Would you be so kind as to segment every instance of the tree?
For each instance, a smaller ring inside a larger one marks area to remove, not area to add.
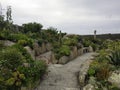
[[[24,24],[22,25],[23,29],[24,34],[25,33],[30,32],[40,32],[43,26],[39,23],[33,22],[35,23],[30,23]]]
[[[6,22],[7,26],[6,24],[6,29],[11,30],[12,30],[12,22],[13,24],[12,18],[12,14],[11,16],[12,12],[11,6],[7,6],[6,18]]]
[[[11,6],[7,6],[6,18],[8,23],[12,23],[12,14],[11,16],[12,12]]]

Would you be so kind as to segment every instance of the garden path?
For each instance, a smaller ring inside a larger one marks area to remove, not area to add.
[[[81,71],[79,70],[84,68],[81,68],[82,65],[86,63],[86,65],[86,67],[88,67],[90,63],[88,63],[86,62],[90,62],[90,59],[94,57],[92,56],[96,53],[87,53],[85,54],[84,54],[78,57],[74,60],[71,61],[64,65],[58,64],[50,64],[48,67],[48,71],[49,69],[48,75],[46,75],[44,79],[41,83],[37,88],[36,90],[80,90],[80,86],[79,85],[77,76],[79,71]]]

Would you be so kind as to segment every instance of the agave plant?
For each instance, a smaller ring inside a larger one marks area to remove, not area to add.
[[[108,57],[109,57],[110,64],[112,64],[116,66],[120,66],[120,49],[119,49],[117,50],[116,50],[112,52],[111,53]]]

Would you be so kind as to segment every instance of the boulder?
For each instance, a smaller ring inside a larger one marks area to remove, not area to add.
[[[39,43],[34,43],[33,46],[34,46],[35,56],[39,56],[41,53],[41,49],[38,44]]]
[[[52,49],[52,45],[49,43],[47,43],[46,46],[46,50],[49,51]]]
[[[77,57],[78,55],[78,51],[76,46],[73,46],[71,51],[70,54],[70,60],[71,60]]]
[[[56,64],[58,60],[56,60],[55,55],[52,51],[51,56],[51,60],[53,64]]]
[[[94,51],[92,47],[90,45],[88,49],[90,49],[87,51],[92,52]]]
[[[23,66],[26,67],[30,67],[30,64],[28,63],[23,63]]]
[[[69,61],[69,57],[68,56],[64,56],[59,59],[59,64],[65,64]]]
[[[44,43],[42,43],[42,48],[41,46],[42,50],[42,53],[46,52],[46,44]]]
[[[84,88],[83,86],[83,90],[96,90],[94,86],[91,84],[87,84]]]
[[[15,44],[15,43],[8,40],[6,40],[5,42],[4,40],[4,45],[7,46],[11,46]]]
[[[79,49],[84,47],[83,46],[81,43],[78,43],[77,45],[77,49],[78,47]]]
[[[120,88],[120,71],[114,71],[108,79],[108,81],[119,88]]]
[[[78,55],[82,55],[83,53],[83,48],[79,49],[78,50]]]

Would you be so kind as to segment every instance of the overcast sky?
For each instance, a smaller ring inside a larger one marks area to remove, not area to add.
[[[12,16],[14,23],[18,24],[22,25],[21,24],[29,22],[37,22],[41,23],[44,27],[45,28],[47,28],[51,26],[55,27],[59,30],[62,30],[63,32],[81,34],[93,34],[94,30],[97,30],[97,33],[101,34],[102,33],[120,33],[120,0],[0,0],[1,3],[3,8],[6,8],[7,5],[11,5],[12,7]]]

